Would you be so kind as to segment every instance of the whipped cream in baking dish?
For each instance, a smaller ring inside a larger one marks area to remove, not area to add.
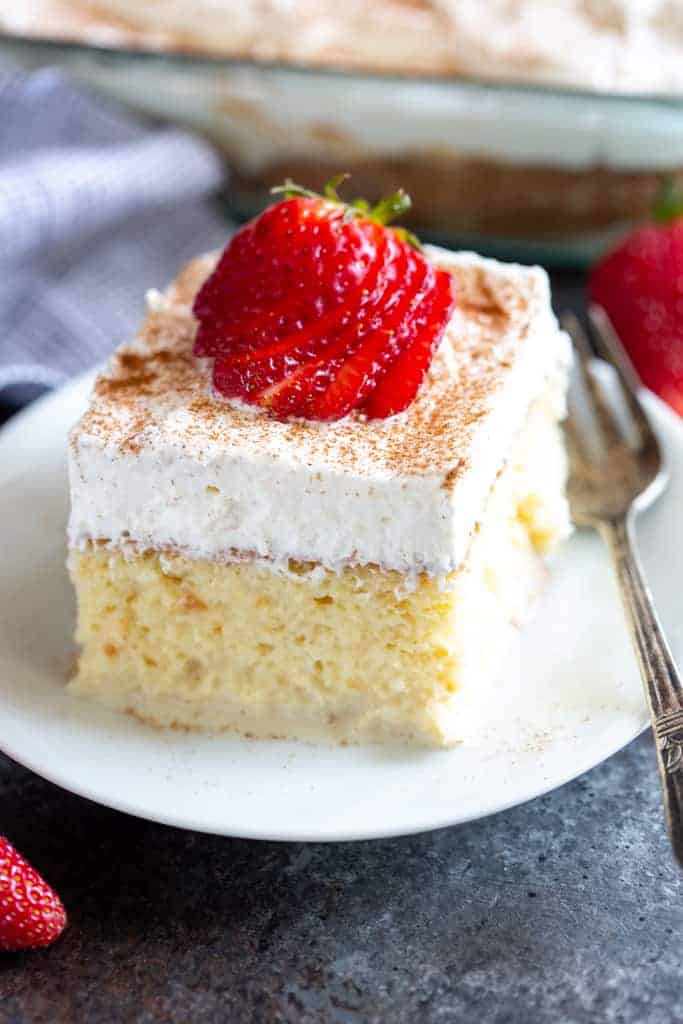
[[[15,31],[84,35],[93,42],[120,42],[159,48],[178,48],[279,60],[324,63],[408,72],[454,73],[517,80],[558,82],[605,90],[683,92],[683,3],[679,0],[479,0],[384,0],[372,3],[362,0],[251,0],[239,3],[228,0],[106,0],[26,0],[0,12],[0,23]]]
[[[336,569],[348,563],[375,564],[409,573],[448,574],[463,562],[495,478],[504,465],[535,401],[552,401],[561,412],[569,360],[568,344],[551,311],[547,278],[543,270],[501,264],[469,254],[452,254],[433,248],[426,251],[455,274],[458,306],[429,374],[415,401],[405,412],[385,420],[370,421],[352,416],[334,423],[280,422],[212,394],[207,366],[191,355],[195,327],[189,306],[197,287],[214,265],[215,257],[204,257],[189,266],[164,296],[154,295],[147,320],[136,342],[117,351],[107,372],[99,378],[89,410],[73,432],[69,456],[72,502],[69,539],[74,548],[93,540],[116,545],[178,550],[194,558],[237,558],[245,554],[279,562],[294,558]],[[563,471],[563,467],[538,466],[539,476]]]
[[[308,69],[219,64],[196,68],[181,62],[128,62],[126,73],[104,61],[88,61],[75,64],[73,72],[133,107],[188,124],[214,138],[241,172],[258,176],[286,162],[321,160],[342,166],[379,158],[445,161],[495,160],[514,165],[559,167],[573,172],[602,166],[626,172],[677,172],[683,163],[682,105],[662,102],[592,102],[590,96],[523,88],[497,90],[472,83],[455,88],[423,79],[396,81],[378,76],[311,75]],[[683,93],[683,0],[622,3],[597,0],[482,2],[443,0],[415,5],[399,0],[363,5],[363,33],[357,47],[340,47],[337,64],[392,70],[393,33],[405,35],[410,20],[409,50],[396,65],[399,71],[450,72],[629,91],[666,89]],[[21,5],[0,5],[0,25],[15,31],[80,39],[96,43],[158,48],[176,47],[297,60],[330,62],[333,40],[359,32],[360,16],[352,0],[345,4],[302,4],[302,0],[250,2],[231,6],[231,18],[225,19],[225,0],[200,0],[193,5],[165,0],[129,7],[124,19],[114,13],[115,3],[91,5],[81,0],[28,0]],[[393,11],[389,25],[374,26],[389,2]],[[448,21],[448,31],[429,27],[438,13]],[[288,20],[295,19],[297,30],[287,51]],[[199,34],[191,37],[180,27],[184,19]]]

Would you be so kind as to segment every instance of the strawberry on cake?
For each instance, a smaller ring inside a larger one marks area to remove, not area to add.
[[[342,203],[333,182],[322,198],[288,183],[283,198],[237,232],[221,255],[201,256],[184,269],[166,292],[150,296],[149,313],[136,340],[116,352],[70,442],[70,570],[77,589],[80,664],[71,689],[156,724],[346,742],[403,741],[442,747],[460,739],[460,702],[493,680],[514,629],[524,620],[545,578],[544,557],[568,531],[564,450],[558,422],[563,415],[569,352],[552,312],[545,272],[427,247],[388,223],[408,205],[401,192],[371,208],[362,201]]]

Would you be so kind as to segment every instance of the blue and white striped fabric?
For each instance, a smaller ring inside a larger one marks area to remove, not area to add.
[[[57,71],[47,69],[32,73],[0,73],[0,399],[12,398],[8,389],[55,386],[73,374],[103,359],[115,344],[129,336],[139,322],[145,289],[165,286],[185,259],[201,251],[224,244],[230,228],[208,197],[218,189],[223,175],[222,163],[207,144],[179,131],[141,124],[132,117],[79,90]]]

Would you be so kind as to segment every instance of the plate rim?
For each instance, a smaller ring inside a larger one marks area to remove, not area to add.
[[[301,829],[283,830],[263,828],[240,828],[238,832],[228,826],[218,829],[207,825],[187,814],[181,817],[136,808],[124,800],[96,795],[83,785],[61,782],[58,773],[42,768],[33,758],[15,753],[4,739],[0,739],[0,751],[22,767],[61,789],[105,808],[156,824],[219,837],[268,842],[328,843],[373,841],[418,835],[467,824],[486,819],[541,798],[577,780],[625,749],[649,729],[649,722],[639,723],[627,740],[620,739],[610,746],[607,753],[601,751],[596,760],[589,758],[588,762],[551,781],[530,795],[519,798],[514,797],[492,806],[486,806],[483,810],[431,820],[428,825],[418,821],[412,826],[380,827],[360,829],[316,831],[307,832]]]

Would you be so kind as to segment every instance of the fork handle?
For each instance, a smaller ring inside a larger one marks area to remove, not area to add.
[[[645,581],[636,549],[634,517],[631,512],[627,516],[600,522],[599,529],[611,551],[631,637],[634,645],[647,698],[656,742],[658,764],[664,800],[665,815],[674,855],[683,868],[683,686],[656,612],[651,593]]]

